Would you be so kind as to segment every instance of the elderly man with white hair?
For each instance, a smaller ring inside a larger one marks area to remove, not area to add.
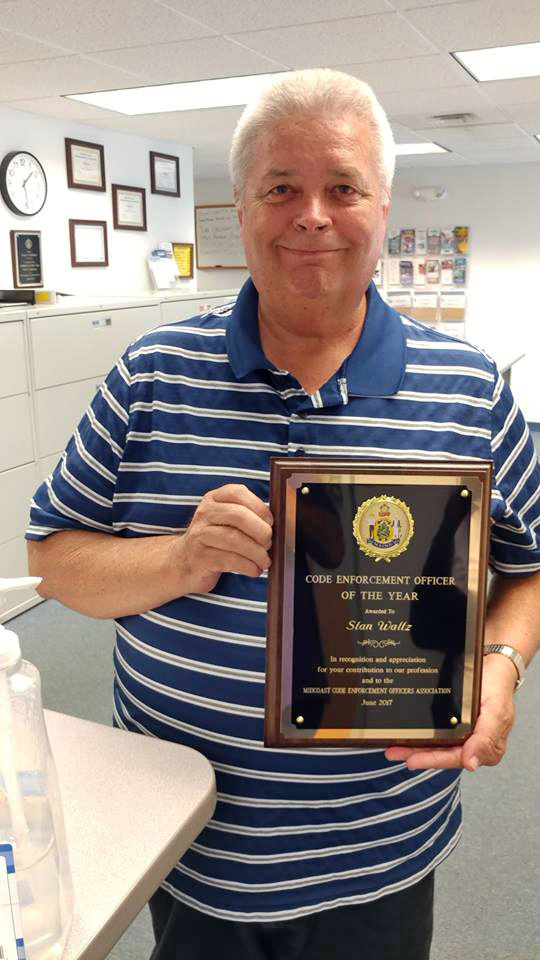
[[[371,280],[383,243],[394,168],[394,146],[388,121],[369,87],[351,76],[323,69],[285,74],[241,116],[231,149],[231,173],[250,278],[233,305],[147,333],[126,350],[83,418],[54,473],[36,493],[28,535],[31,571],[43,577],[42,592],[89,616],[116,619],[114,718],[119,727],[187,744],[207,755],[215,770],[219,799],[212,819],[151,900],[157,960],[221,957],[249,960],[313,960],[330,956],[382,960],[428,960],[431,938],[434,870],[458,842],[461,822],[459,772],[500,761],[512,723],[517,672],[538,647],[540,476],[525,422],[491,360],[475,348],[399,315],[383,302]],[[492,652],[485,656],[481,710],[474,732],[463,746],[429,749],[267,749],[263,743],[267,571],[270,566],[273,518],[268,507],[269,457],[286,455],[491,460],[494,468],[490,562],[495,575],[486,628],[486,643],[511,647],[510,656]]]

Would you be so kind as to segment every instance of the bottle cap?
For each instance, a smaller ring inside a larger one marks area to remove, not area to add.
[[[0,626],[0,670],[6,669],[21,658],[21,652],[20,645],[18,637],[15,633]]]

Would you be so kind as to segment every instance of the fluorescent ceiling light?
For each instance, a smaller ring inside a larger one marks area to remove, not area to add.
[[[536,139],[540,142],[540,133],[534,135]]]
[[[420,142],[418,143],[396,144],[396,156],[410,155],[433,154],[447,153],[452,152],[435,143],[429,142]]]
[[[109,110],[132,116],[137,115],[231,106],[243,106],[271,85],[278,75],[274,73],[210,80],[140,87],[73,95],[66,95],[68,99],[76,100]]]
[[[507,46],[456,52],[452,54],[477,81],[484,82],[489,81],[540,76],[540,42],[525,43]]]

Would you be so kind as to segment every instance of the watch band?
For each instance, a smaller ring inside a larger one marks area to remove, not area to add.
[[[516,691],[524,682],[526,668],[524,660],[521,654],[511,646],[503,644],[489,644],[484,646],[483,653],[486,655],[492,653],[497,653],[507,657],[512,661],[515,667],[517,674]]]

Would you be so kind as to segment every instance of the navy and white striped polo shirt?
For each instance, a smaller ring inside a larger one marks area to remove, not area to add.
[[[307,396],[292,376],[271,366],[261,351],[257,319],[257,292],[249,280],[235,303],[207,315],[163,326],[139,338],[124,354],[87,411],[54,473],[35,494],[28,537],[36,540],[63,529],[103,531],[123,538],[183,532],[204,493],[229,482],[244,483],[267,503],[270,456],[293,454],[433,459],[493,459],[491,565],[503,574],[526,574],[539,570],[540,480],[536,458],[523,418],[489,358],[473,347],[402,317],[382,302],[373,284],[369,290],[365,326],[357,346],[335,376],[312,396]],[[236,920],[283,920],[338,906],[369,901],[414,884],[442,861],[456,843],[461,827],[458,771],[408,771],[403,763],[388,763],[381,749],[265,749],[263,745],[266,579],[224,574],[211,594],[185,596],[142,615],[121,617],[116,624],[114,711],[120,727],[189,745],[205,754],[215,767],[219,799],[214,817],[163,884],[166,890],[185,903],[210,915]]]

